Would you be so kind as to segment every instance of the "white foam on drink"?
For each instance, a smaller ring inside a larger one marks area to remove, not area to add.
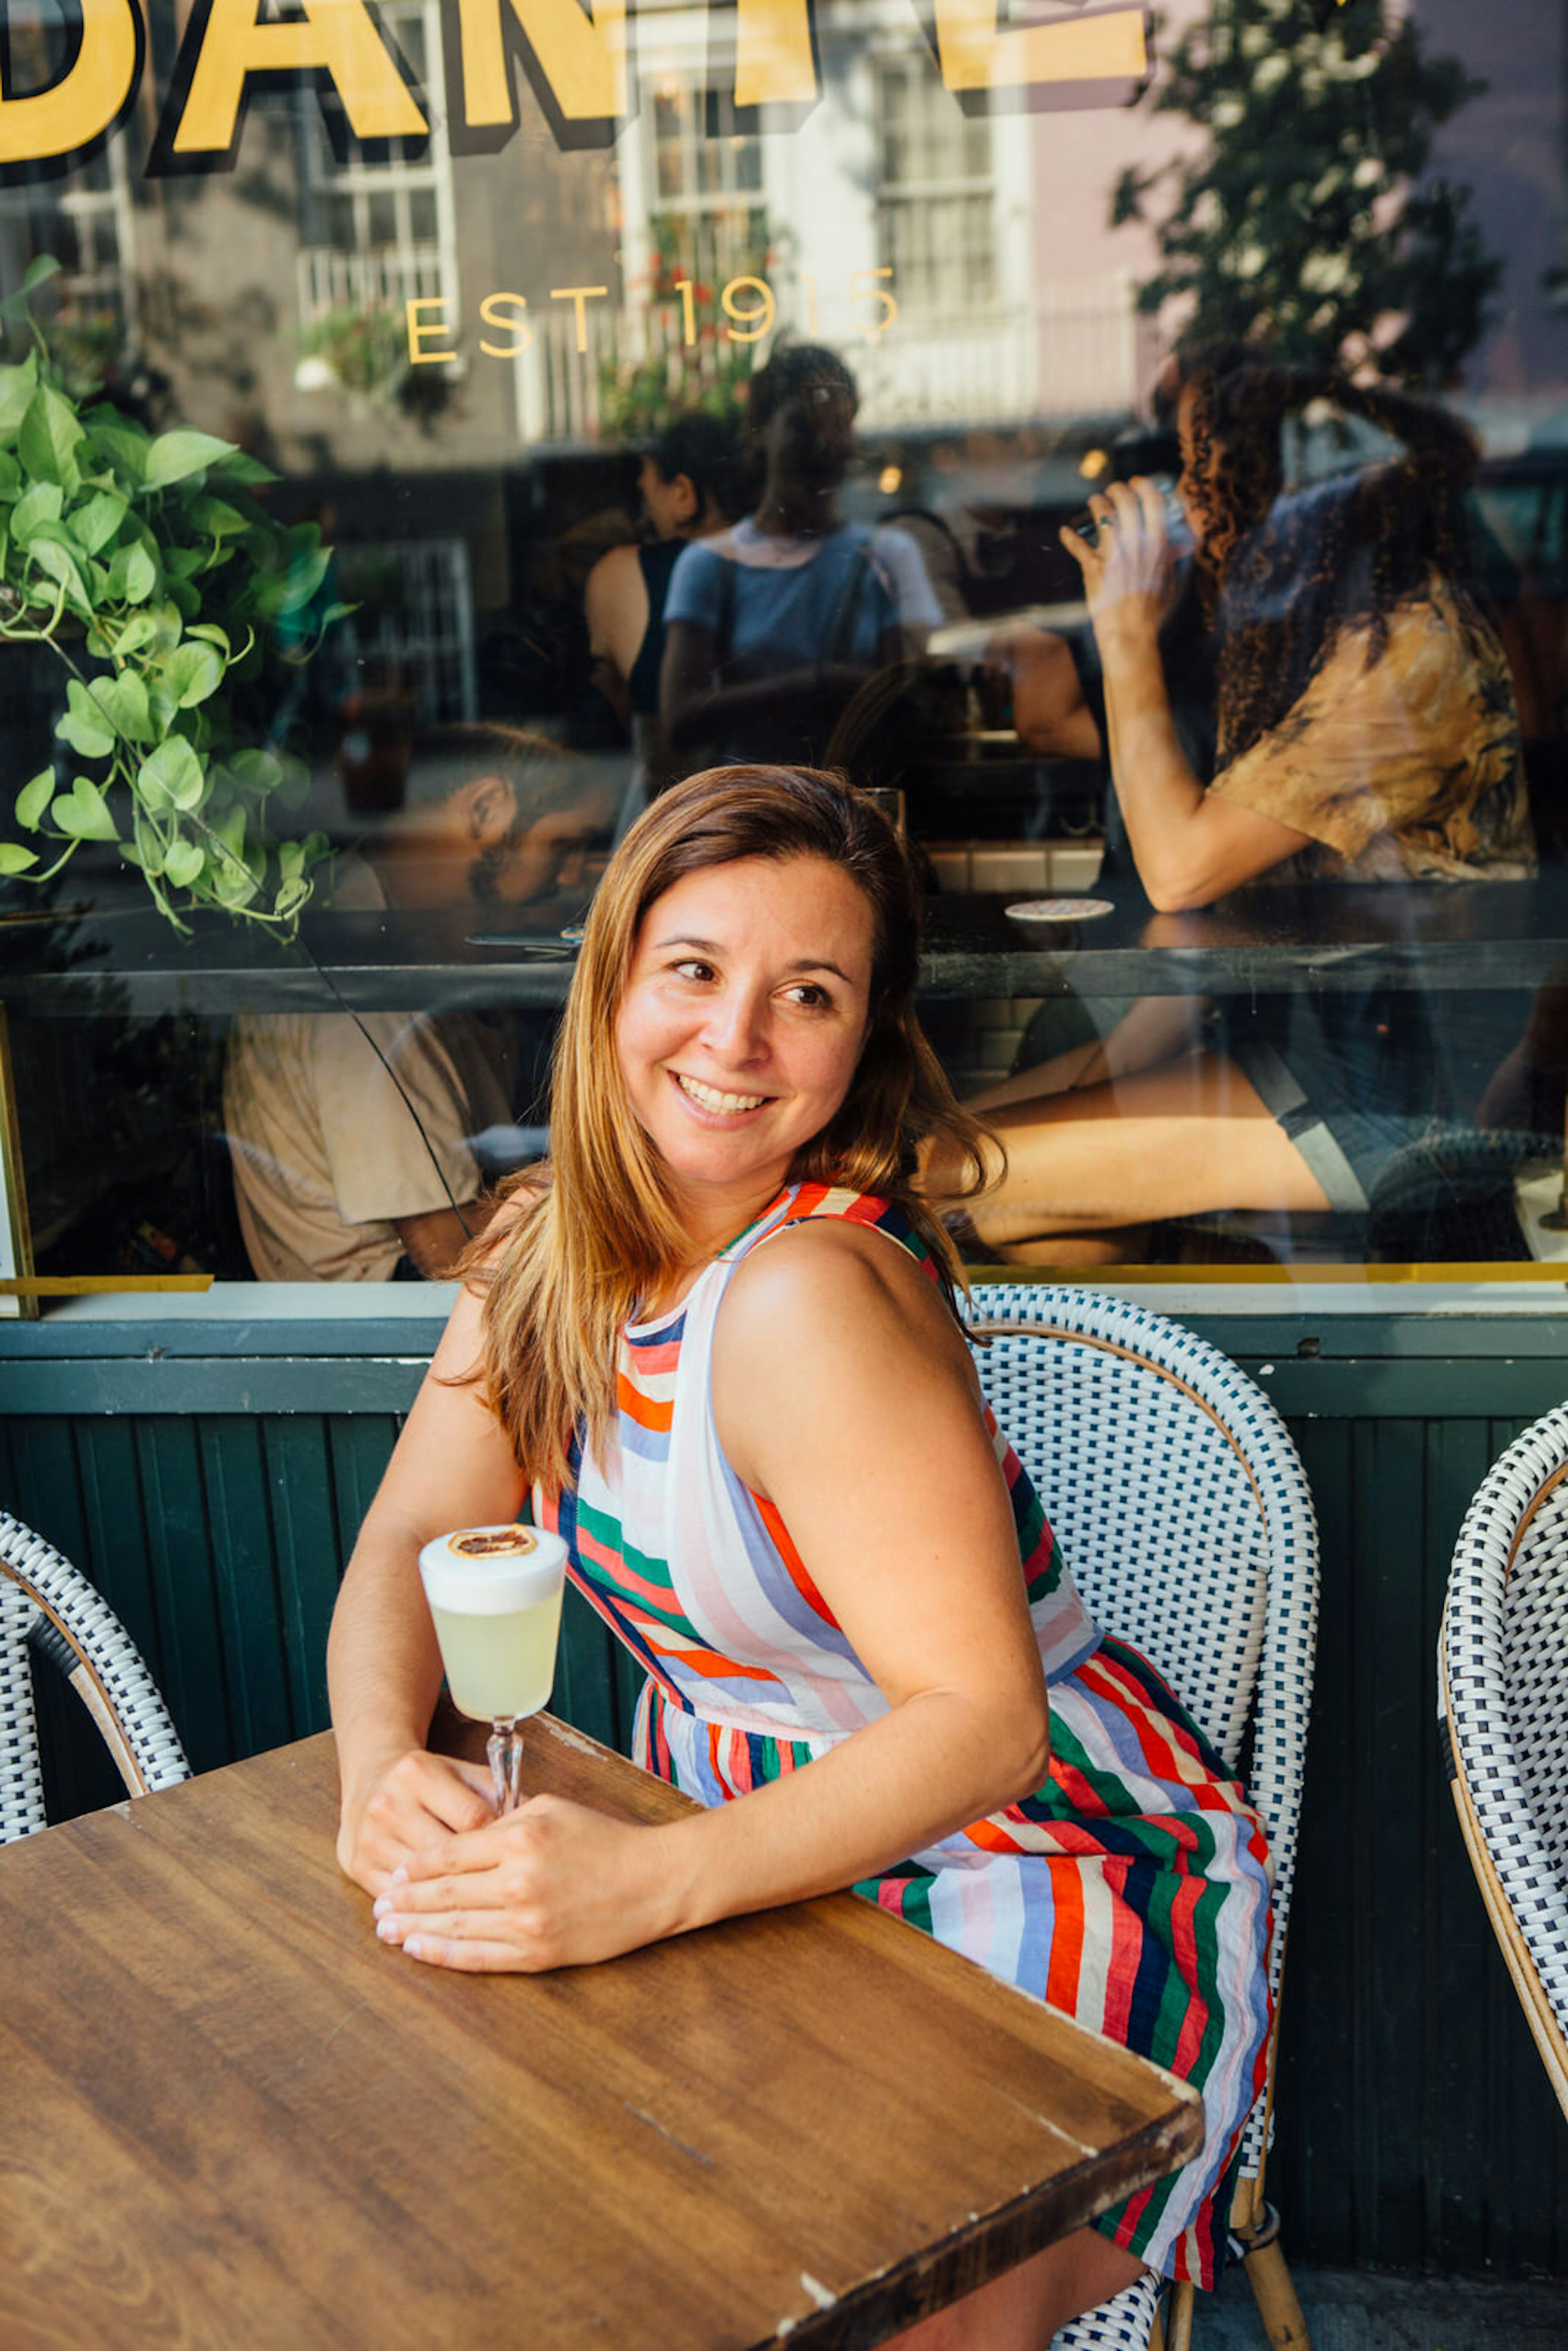
[[[491,1526],[455,1530],[423,1546],[418,1564],[430,1606],[466,1615],[500,1615],[536,1604],[553,1596],[561,1587],[568,1548],[560,1536],[547,1530]],[[528,1545],[468,1556],[455,1547],[472,1536],[496,1537],[516,1532]]]

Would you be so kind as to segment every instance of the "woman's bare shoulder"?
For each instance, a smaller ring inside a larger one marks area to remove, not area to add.
[[[903,1335],[924,1349],[967,1358],[964,1341],[944,1295],[921,1260],[888,1234],[839,1218],[821,1218],[795,1224],[758,1245],[737,1270],[720,1311],[718,1331],[737,1352],[789,1343],[837,1344],[847,1336],[874,1328],[883,1338]]]

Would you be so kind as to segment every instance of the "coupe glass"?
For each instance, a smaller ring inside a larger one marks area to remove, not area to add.
[[[553,1681],[568,1548],[560,1537],[548,1531],[510,1524],[464,1529],[438,1537],[422,1548],[419,1567],[454,1705],[466,1716],[493,1725],[486,1749],[498,1813],[514,1809],[520,1801],[522,1721],[546,1706]]]

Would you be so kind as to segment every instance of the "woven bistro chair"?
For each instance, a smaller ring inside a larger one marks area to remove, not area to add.
[[[1164,1316],[1114,1299],[1061,1286],[978,1283],[966,1314],[973,1331],[988,1338],[974,1358],[987,1399],[1036,1486],[1085,1602],[1105,1627],[1141,1648],[1166,1678],[1221,1755],[1239,1768],[1249,1738],[1246,1782],[1268,1829],[1274,1875],[1270,1980],[1277,2004],[1295,1861],[1317,1619],[1317,1537],[1312,1506],[1295,1447],[1270,1401],[1224,1354]],[[1242,2258],[1270,2342],[1308,2346],[1308,2335],[1261,2186],[1271,2131],[1275,2046],[1270,2041],[1266,2085],[1246,2126],[1231,2224],[1231,2249]],[[1058,2333],[1053,2351],[1136,2351],[1159,2336],[1154,2290],[1146,2280]],[[1165,2338],[1171,2351],[1184,2351],[1192,2336],[1194,2290],[1177,2284],[1167,2301]]]
[[[1568,1406],[1541,1418],[1511,1446],[1490,1470],[1470,1505],[1452,1556],[1437,1650],[1439,1723],[1462,1834],[1492,1927],[1557,2097],[1568,2116]]]
[[[88,1708],[131,1796],[175,1784],[190,1777],[189,1766],[165,1704],[129,1634],[89,1582],[50,1544],[7,1513],[0,1512],[0,1844],[16,1840],[47,1825],[33,1677],[35,1659],[60,1672]]]

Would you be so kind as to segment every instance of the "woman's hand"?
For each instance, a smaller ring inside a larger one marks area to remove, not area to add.
[[[542,1794],[489,1824],[425,1843],[395,1870],[375,1905],[378,1936],[414,1959],[467,1972],[529,1972],[601,1960],[653,1941],[670,1931],[674,1919],[666,1890],[670,1880],[660,1830],[621,1822],[565,1799]]]
[[[1061,543],[1078,561],[1097,632],[1104,623],[1131,622],[1156,632],[1168,607],[1176,572],[1161,493],[1151,481],[1139,476],[1129,484],[1115,483],[1090,498],[1090,508],[1100,527],[1095,546],[1065,525],[1061,531]]]
[[[379,1895],[398,1868],[408,1865],[435,1843],[447,1841],[453,1833],[476,1829],[493,1820],[488,1772],[481,1768],[412,1748],[367,1770],[353,1785],[344,1788],[337,1855],[342,1871],[369,1893]]]

